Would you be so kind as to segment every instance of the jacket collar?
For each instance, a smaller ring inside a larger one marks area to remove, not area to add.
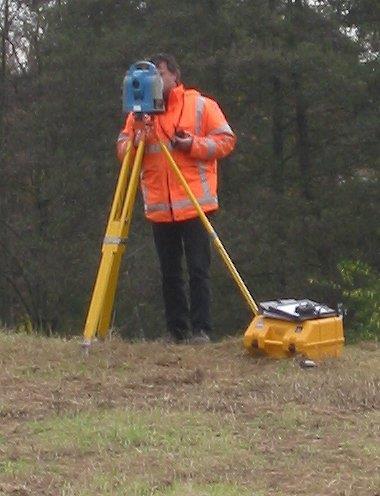
[[[169,110],[176,106],[183,98],[185,90],[183,84],[179,84],[179,85],[171,89],[170,93],[169,94],[167,106]]]

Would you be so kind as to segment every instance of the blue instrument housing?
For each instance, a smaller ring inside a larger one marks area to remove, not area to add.
[[[148,61],[139,61],[134,64],[128,69],[123,82],[123,92],[122,101],[124,114],[129,112],[153,114],[165,111],[163,95],[163,81],[155,65]]]

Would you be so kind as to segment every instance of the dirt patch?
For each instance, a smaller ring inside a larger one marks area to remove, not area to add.
[[[313,370],[301,369],[297,360],[276,361],[264,358],[253,358],[246,355],[238,339],[198,347],[184,346],[165,346],[160,343],[127,343],[116,339],[93,347],[87,358],[80,353],[79,340],[68,341],[8,335],[1,337],[0,368],[0,494],[43,495],[80,495],[80,487],[87,483],[93,494],[165,494],[166,489],[184,483],[238,485],[242,492],[259,479],[261,494],[292,495],[317,494],[343,496],[375,496],[377,481],[375,476],[378,463],[380,348],[374,343],[347,347],[342,359],[326,361]],[[70,448],[58,439],[55,448],[43,444],[60,432],[66,442],[71,436],[57,427],[71,419],[78,433]],[[137,425],[126,433],[123,421],[112,423],[113,412],[123,418],[121,412],[132,412]],[[107,442],[100,439],[97,425],[90,422],[104,414],[111,425],[107,431]],[[147,424],[137,422],[140,415]]]

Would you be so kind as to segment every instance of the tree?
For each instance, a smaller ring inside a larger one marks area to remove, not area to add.
[[[37,327],[65,330],[81,328],[98,264],[100,244],[118,170],[114,155],[114,141],[122,124],[119,97],[122,77],[128,65],[159,50],[175,53],[183,69],[184,82],[219,100],[239,139],[236,152],[220,166],[221,212],[214,220],[215,226],[248,286],[256,289],[257,300],[286,296],[314,296],[309,280],[333,280],[337,266],[342,260],[357,259],[374,267],[376,263],[376,231],[377,158],[375,132],[378,121],[378,61],[367,56],[363,39],[354,40],[341,28],[350,22],[346,11],[338,12],[338,2],[318,2],[271,0],[264,2],[242,2],[237,0],[177,2],[175,11],[170,0],[145,1],[71,0],[64,2],[22,2],[23,8],[11,24],[22,52],[7,48],[8,106],[5,114],[7,158],[2,164],[6,185],[2,199],[2,219],[6,226],[6,243],[0,243],[1,261],[0,291],[5,303],[0,305],[3,320],[19,320],[25,312]],[[163,322],[159,299],[160,281],[148,227],[137,204],[119,288],[116,323],[126,328],[127,335],[158,336]],[[223,266],[216,261],[213,268],[215,325],[219,333],[245,326],[250,317]],[[362,33],[376,33],[374,23],[354,15]],[[339,296],[327,290],[316,295],[333,305]],[[226,305],[226,291],[231,295]]]

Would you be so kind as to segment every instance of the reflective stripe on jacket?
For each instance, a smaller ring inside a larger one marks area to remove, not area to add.
[[[147,137],[141,175],[141,184],[144,201],[145,216],[153,222],[169,222],[185,220],[196,217],[197,213],[186,193],[172,170],[161,150],[157,137],[163,141],[169,148],[175,161],[181,170],[192,191],[205,212],[210,212],[218,209],[217,186],[217,159],[227,156],[234,148],[236,137],[227,122],[221,110],[215,101],[203,96],[195,90],[185,90],[181,84],[170,91],[166,112],[155,117],[155,137],[153,133]],[[133,138],[134,114],[129,114],[124,128],[118,138],[117,149],[119,160],[123,158],[128,140]],[[170,141],[177,129],[190,133],[193,137],[192,147],[188,153],[172,148]]]

